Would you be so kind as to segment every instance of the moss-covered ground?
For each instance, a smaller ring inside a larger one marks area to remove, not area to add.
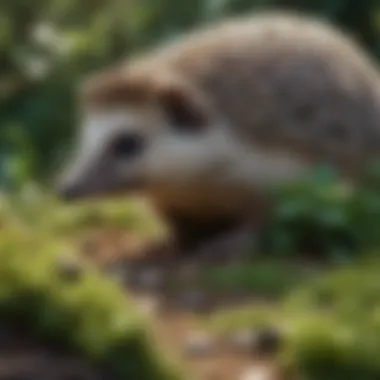
[[[5,195],[0,199],[0,333],[0,360],[11,352],[18,357],[27,356],[34,352],[47,352],[61,358],[60,365],[53,365],[53,372],[62,367],[73,369],[74,359],[91,372],[86,378],[139,379],[242,379],[242,373],[264,359],[273,367],[281,369],[274,378],[347,380],[354,379],[375,380],[380,378],[380,368],[377,358],[380,351],[380,281],[380,264],[376,251],[362,242],[376,242],[377,199],[373,190],[354,195],[345,188],[339,187],[325,179],[319,191],[299,187],[287,192],[273,220],[271,232],[257,248],[255,255],[235,257],[229,262],[210,261],[167,255],[150,247],[150,242],[164,241],[167,232],[142,200],[93,201],[74,205],[64,205],[45,193],[30,189],[19,194]],[[276,351],[267,357],[257,347],[258,342],[269,330],[280,343]],[[239,349],[232,342],[232,337],[244,332],[250,331],[257,338]],[[323,249],[312,251],[316,244],[304,245],[310,226],[321,233],[315,240],[323,243]],[[0,365],[0,379],[25,368],[27,364],[10,365],[11,361],[6,359],[8,375],[3,375]],[[199,330],[211,337],[213,342],[193,343]],[[310,249],[302,254],[289,254],[289,246],[298,253],[301,247]],[[51,377],[35,373],[27,379]],[[68,363],[62,365],[63,356]]]

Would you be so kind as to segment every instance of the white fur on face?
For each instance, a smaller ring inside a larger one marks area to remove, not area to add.
[[[174,130],[166,132],[158,136],[153,140],[149,149],[145,155],[144,162],[149,178],[153,180],[183,183],[190,181],[201,179],[210,174],[210,170],[224,160],[228,154],[228,142],[224,138],[225,136],[217,129],[195,134],[182,134]]]
[[[158,126],[147,125],[148,120],[142,111],[124,110],[91,114],[85,118],[82,128],[78,150],[70,175],[75,178],[80,178],[86,175],[88,168],[101,160],[106,146],[117,133],[139,132],[147,139],[146,149],[136,160],[121,162],[115,162],[115,172],[123,179],[140,176],[152,184],[157,184],[161,186],[209,184],[215,188],[219,186],[222,192],[224,186],[257,190],[289,180],[295,179],[305,174],[310,168],[306,161],[286,150],[268,151],[263,147],[252,142],[243,142],[234,136],[233,131],[223,125],[214,126],[199,133],[189,134],[181,133],[168,126]]]
[[[97,113],[93,113],[85,117],[82,127],[82,135],[80,136],[81,148],[84,152],[89,153],[94,150],[97,150],[105,144],[115,135],[119,132],[125,131],[126,132],[135,130],[141,123],[139,115],[126,110],[121,109],[121,110],[106,111]]]
[[[248,144],[240,143],[236,143],[232,149],[234,150],[234,158],[235,164],[232,169],[228,174],[226,178],[227,181],[238,182],[248,187],[253,187],[264,190],[269,187],[284,183],[284,182],[296,180],[307,174],[312,168],[312,164],[307,161],[307,159],[297,155],[287,149],[267,149],[263,146],[252,143]]]
[[[85,115],[81,126],[78,143],[71,164],[63,177],[65,181],[73,182],[78,181],[85,177],[90,168],[102,159],[106,147],[113,136],[122,131],[131,131],[136,130],[141,123],[139,115],[123,109],[110,111],[96,112]]]
[[[168,181],[174,183],[189,183],[200,180],[217,185],[234,185],[252,189],[265,188],[289,180],[293,180],[305,174],[311,167],[306,161],[286,150],[269,151],[259,144],[245,143],[236,139],[232,132],[223,126],[215,126],[202,134],[191,136],[186,136],[174,133],[161,135],[153,142],[151,148],[146,154],[145,161],[147,170],[150,178],[155,178],[159,181]]]

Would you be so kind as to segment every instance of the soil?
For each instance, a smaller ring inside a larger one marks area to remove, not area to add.
[[[119,231],[96,230],[81,237],[79,242],[82,253],[108,275],[117,276],[125,288],[126,294],[134,299],[139,308],[150,317],[154,336],[160,346],[178,356],[190,378],[197,380],[249,380],[253,379],[268,380],[279,380],[278,374],[274,373],[265,377],[256,377],[243,374],[263,364],[275,372],[275,367],[270,363],[259,361],[248,352],[235,350],[217,337],[212,337],[202,343],[196,342],[196,336],[202,332],[202,321],[221,308],[234,307],[244,302],[256,302],[248,295],[225,295],[205,294],[186,285],[183,292],[179,292],[175,282],[179,278],[189,278],[188,285],[205,262],[198,258],[184,260],[181,256],[167,250],[154,249],[144,239]],[[14,332],[9,334],[6,339],[0,339],[0,380],[112,380],[110,376],[73,357],[49,347],[24,339],[20,339],[20,335]],[[176,288],[177,292],[169,291]]]
[[[28,337],[26,333],[13,329],[9,329],[6,334],[1,335],[0,343],[0,379],[3,380],[93,380],[105,380],[110,379],[109,374],[82,361],[73,356],[59,350],[59,349],[36,342],[36,340]]]
[[[133,297],[140,308],[150,319],[154,334],[159,345],[170,351],[182,360],[181,364],[192,379],[199,380],[248,380],[257,378],[244,376],[247,371],[264,366],[271,370],[271,374],[266,377],[257,377],[258,380],[277,380],[281,378],[278,370],[272,361],[257,357],[244,350],[238,351],[220,337],[209,337],[210,342],[193,347],[193,353],[188,352],[192,337],[206,332],[202,329],[204,320],[223,309],[239,307],[243,304],[261,302],[249,294],[214,294],[197,289],[197,273],[207,265],[229,265],[230,261],[223,260],[221,264],[217,254],[211,253],[209,257],[183,257],[177,252],[171,252],[169,248],[160,249],[159,245],[151,245],[135,236],[128,236],[123,232],[108,234],[104,230],[102,234],[94,233],[84,237],[82,241],[83,251],[101,268],[112,275],[116,275],[123,283],[129,295]],[[231,257],[231,263],[236,262],[236,257]],[[207,344],[215,346],[207,348]]]

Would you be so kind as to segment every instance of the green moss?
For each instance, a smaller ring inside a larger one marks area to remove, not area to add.
[[[271,298],[277,298],[286,294],[296,286],[301,286],[309,281],[315,276],[307,266],[300,263],[291,263],[285,260],[261,259],[248,259],[241,262],[226,266],[216,266],[208,267],[203,270],[199,279],[197,279],[197,286],[203,286],[205,289],[217,292],[227,292],[248,293]]]
[[[330,315],[310,314],[308,315],[304,315],[303,320],[299,320],[287,338],[287,346],[283,360],[308,379],[313,380],[331,379],[335,380],[352,379],[361,379],[366,380],[380,378],[380,367],[377,357],[380,346],[380,336],[376,330],[368,331],[359,324],[349,323],[336,316]]]
[[[274,189],[272,196],[275,204],[267,232],[260,237],[260,250],[278,256],[293,256],[299,254],[311,253],[335,263],[347,262],[368,249],[379,249],[380,241],[377,227],[380,221],[379,171],[377,166],[373,165],[364,173],[361,185],[356,187],[344,182],[336,172],[328,166],[320,167],[307,178]]]
[[[176,369],[166,363],[167,359],[162,354],[158,355],[151,341],[147,326],[142,317],[115,283],[100,277],[92,267],[86,267],[84,263],[75,262],[75,254],[62,256],[67,247],[59,243],[59,238],[41,241],[36,235],[21,227],[11,227],[2,229],[0,236],[0,320],[3,326],[11,325],[27,326],[28,332],[38,339],[59,346],[80,355],[85,359],[107,368],[119,378],[158,379],[177,379],[181,378]],[[78,266],[78,276],[68,276],[63,265],[64,260]]]
[[[118,201],[88,202],[72,206],[63,207],[58,203],[55,208],[56,211],[50,221],[54,226],[57,233],[63,233],[93,227],[105,227],[122,228],[131,231],[137,231],[142,232],[147,235],[154,235],[160,232],[161,227],[157,219],[146,208],[142,202],[134,201]]]
[[[142,233],[147,236],[155,237],[165,233],[165,229],[151,209],[140,199],[123,199],[84,201],[73,204],[63,204],[55,198],[46,194],[40,188],[27,188],[12,196],[1,196],[0,201],[0,224],[10,225],[10,222],[27,226],[32,226],[33,230],[38,233],[40,237],[52,235],[62,237],[66,237],[81,233],[86,229],[99,227],[121,229]]]
[[[249,328],[257,329],[274,326],[284,335],[285,344],[280,359],[285,366],[289,366],[303,378],[309,380],[334,380],[353,379],[374,380],[380,378],[380,365],[378,359],[380,348],[380,294],[379,283],[380,267],[378,258],[330,271],[325,275],[313,281],[308,285],[294,291],[280,304],[264,306],[252,306],[218,315],[209,322],[211,328],[223,333]]]

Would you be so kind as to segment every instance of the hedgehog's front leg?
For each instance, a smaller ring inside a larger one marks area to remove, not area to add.
[[[251,249],[252,243],[255,236],[255,229],[252,224],[239,222],[235,220],[228,220],[206,221],[177,215],[171,218],[170,222],[176,247],[183,255],[197,255],[207,258],[215,257],[216,259],[234,257],[243,254]]]
[[[247,255],[253,254],[255,249],[255,240],[258,232],[251,226],[247,225],[240,225],[231,230],[224,233],[210,240],[204,242],[195,250],[195,254],[201,256],[206,260],[210,259],[211,260],[215,259],[218,260],[229,261],[237,259],[239,260]]]

